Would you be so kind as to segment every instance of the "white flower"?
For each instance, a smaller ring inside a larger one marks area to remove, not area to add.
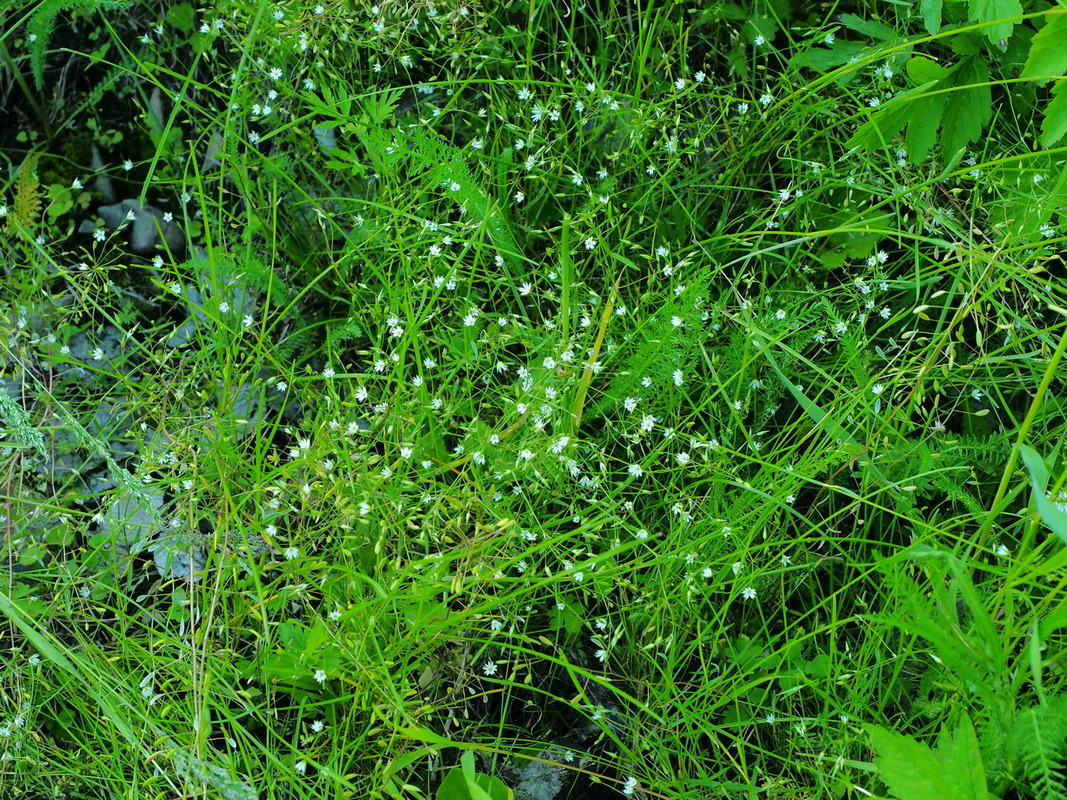
[[[491,660],[487,660],[482,666],[483,674],[486,676],[493,676],[497,674],[498,668],[497,663]]]
[[[757,594],[756,590],[753,587],[749,586],[742,589],[742,595],[744,599],[749,600],[753,600],[756,598]]]
[[[321,685],[326,681],[327,675],[325,671],[319,669],[314,672],[314,680]]]
[[[628,796],[633,794],[639,784],[635,777],[631,776],[627,778],[621,793]]]
[[[634,477],[641,477],[643,474],[643,468],[637,463],[629,465],[628,470],[629,474]]]

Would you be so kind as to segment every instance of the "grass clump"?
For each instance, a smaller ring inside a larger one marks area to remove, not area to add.
[[[923,769],[998,798],[1062,796],[1064,487],[1062,206],[1058,39],[1065,14],[1041,4],[799,7],[777,4],[561,9],[544,3],[465,4],[217,1],[211,6],[47,3],[10,20],[1,41],[6,96],[17,98],[3,136],[0,382],[7,657],[0,673],[0,787],[12,797],[442,798],[517,797],[928,797]]]

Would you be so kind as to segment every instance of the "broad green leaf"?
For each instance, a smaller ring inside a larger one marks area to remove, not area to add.
[[[926,31],[932,35],[938,32],[941,26],[942,6],[942,0],[921,0],[920,5],[920,11]]]
[[[1019,0],[969,0],[969,16],[979,23],[987,25],[982,31],[992,43],[997,44],[1011,36],[1014,27],[1022,13],[1022,8]]]
[[[936,751],[908,736],[895,733],[873,725],[865,726],[871,738],[872,745],[879,754],[874,761],[880,776],[892,795],[903,800],[988,800],[990,796],[975,730],[969,717],[965,714],[952,734],[943,729]]]
[[[167,12],[165,16],[166,22],[187,34],[192,31],[194,19],[194,10],[191,4],[187,2],[183,2],[171,7]]]
[[[891,141],[908,122],[911,117],[915,90],[910,90],[874,111],[869,118],[845,144],[850,148],[859,148],[866,151],[880,150],[888,147]]]
[[[962,149],[979,138],[992,116],[992,100],[989,85],[988,65],[982,57],[974,56],[962,61],[954,74],[952,83],[958,88],[949,93],[943,114],[942,152],[948,162]]]
[[[1053,76],[1060,76],[1067,72],[1067,9],[1061,9],[1059,13],[1051,15],[1047,23],[1033,36],[1028,57],[1021,77],[1026,78],[1038,79],[1040,83],[1045,83]]]
[[[867,729],[873,748],[879,753],[874,762],[879,772],[879,777],[887,786],[891,795],[902,800],[943,800],[950,797],[955,798],[954,787],[946,782],[942,763],[928,746],[910,737],[868,724]]]
[[[905,68],[911,81],[918,87],[931,82],[942,80],[951,74],[952,69],[942,66],[932,59],[922,56],[915,56],[906,63]]]
[[[953,797],[963,800],[988,800],[988,791],[986,777],[973,722],[965,713],[958,726],[950,736],[943,729],[935,754],[942,761],[943,773],[952,784],[954,789]]]
[[[1067,79],[1062,79],[1054,85],[1052,92],[1053,98],[1045,107],[1045,116],[1042,122],[1042,129],[1041,142],[1043,147],[1050,148],[1058,142],[1067,132]]]
[[[824,47],[811,47],[800,52],[791,60],[793,65],[799,67],[807,67],[821,73],[840,66],[855,62],[867,47],[863,42],[842,40],[835,42],[832,46]]]
[[[847,13],[842,15],[837,19],[842,25],[866,37],[882,41],[886,41],[896,38],[896,31],[891,27],[879,22],[864,19],[854,14]]]
[[[849,141],[849,146],[858,147],[869,151],[886,147],[894,136],[906,125],[905,146],[913,163],[923,162],[936,140],[937,132],[941,126],[950,93],[945,91],[955,68],[946,68],[925,57],[914,57],[907,62],[906,70],[912,82],[917,85],[875,112]]]
[[[937,93],[915,100],[908,124],[905,139],[905,147],[912,162],[918,165],[925,159],[936,140],[937,131],[940,126],[948,97],[946,93]]]
[[[1028,446],[1019,444],[1018,448],[1023,461],[1031,477],[1032,497],[1042,521],[1065,542],[1067,542],[1067,515],[1063,512],[1047,497],[1046,490],[1049,477],[1048,471],[1042,458],[1034,449]]]
[[[513,800],[513,792],[501,781],[497,778],[475,772],[474,753],[468,749],[461,757],[461,767],[451,769],[437,789],[436,800]]]

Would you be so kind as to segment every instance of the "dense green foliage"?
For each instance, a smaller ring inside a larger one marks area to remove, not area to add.
[[[1067,279],[1062,250],[1067,209],[1067,6],[1026,0],[817,3],[499,3],[42,0],[8,7],[0,25],[0,539],[7,577],[0,589],[0,798],[597,798],[1067,798],[1067,473],[1064,469]]]

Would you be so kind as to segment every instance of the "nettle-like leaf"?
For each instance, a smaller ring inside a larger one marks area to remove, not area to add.
[[[1067,8],[1061,8],[1049,13],[1048,22],[1032,37],[1030,49],[1021,77],[1037,80],[1039,84],[1043,84],[1056,77],[1064,75],[1067,70]]]
[[[1019,0],[969,0],[968,15],[977,22],[985,26],[982,31],[991,42],[1004,48],[1007,39],[1011,36],[1014,27],[1020,20],[1022,13],[1022,8]]]
[[[1045,108],[1045,115],[1042,125],[1041,143],[1043,147],[1050,148],[1057,143],[1067,134],[1067,78],[1056,83],[1052,91],[1053,98]]]
[[[907,63],[907,72],[915,86],[872,112],[871,116],[849,141],[848,146],[857,147],[868,152],[888,148],[893,138],[906,128],[905,145],[913,163],[921,163],[930,152],[940,130],[942,152],[950,160],[970,143],[979,139],[992,114],[992,98],[990,93],[988,64],[979,54],[965,57],[951,68],[942,67],[926,57],[916,56]]]
[[[1048,23],[1034,35],[1022,77],[1034,79],[1040,85],[1067,72],[1067,8],[1061,8],[1049,13]],[[1052,89],[1052,99],[1045,108],[1042,126],[1041,144],[1049,149],[1067,134],[1067,78],[1058,78]]]
[[[969,717],[965,714],[952,734],[943,729],[935,749],[910,737],[871,725],[866,726],[874,748],[878,753],[875,762],[880,778],[887,786],[891,795],[902,800],[942,800],[947,797],[962,800],[988,800],[989,796],[985,772],[974,727]]]

